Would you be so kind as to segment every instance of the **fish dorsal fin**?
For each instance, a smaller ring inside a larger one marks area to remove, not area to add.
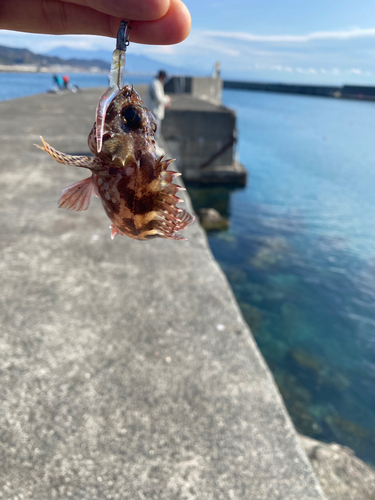
[[[181,230],[189,226],[195,221],[195,217],[188,212],[184,209],[179,209],[181,210],[178,216],[177,229]]]
[[[195,221],[195,217],[188,212],[184,209],[179,209],[180,211],[177,217],[177,219],[175,223],[174,232],[169,236],[171,239],[180,240],[186,240],[187,238],[177,232],[177,231],[182,230],[189,226],[190,225]]]
[[[73,184],[62,190],[62,194],[58,201],[58,207],[68,210],[81,211],[88,210],[92,196],[97,196],[96,187],[93,180],[93,177],[90,177]]]

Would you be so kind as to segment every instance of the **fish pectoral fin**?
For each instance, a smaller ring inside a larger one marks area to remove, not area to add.
[[[93,180],[93,176],[85,179],[73,184],[67,188],[63,189],[62,194],[58,201],[58,207],[68,210],[81,211],[88,210],[92,196],[97,196],[96,187]]]
[[[37,144],[33,144],[40,149],[46,152],[56,161],[61,164],[72,166],[76,167],[87,168],[93,171],[101,170],[101,162],[97,158],[93,158],[86,156],[79,156],[69,155],[61,152],[57,150],[51,146],[41,137],[42,143],[43,141],[43,146]]]

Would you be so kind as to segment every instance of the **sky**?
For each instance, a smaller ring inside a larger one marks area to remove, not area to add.
[[[192,16],[192,31],[187,40],[179,44],[171,46],[156,46],[131,44],[129,48],[135,54],[142,54],[174,66],[185,66],[188,70],[210,75],[217,60],[221,62],[222,74],[225,79],[295,83],[328,84],[332,85],[351,84],[375,85],[375,4],[373,0],[317,0],[311,1],[297,0],[185,0]],[[113,50],[115,41],[104,37],[35,35],[0,30],[0,45],[29,48],[35,52],[44,53],[58,46],[67,46],[90,50],[106,49]]]

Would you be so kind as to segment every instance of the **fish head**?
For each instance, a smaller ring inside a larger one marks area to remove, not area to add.
[[[96,126],[95,122],[88,139],[89,147],[93,155],[99,158],[105,163],[119,167],[125,167],[137,161],[145,154],[152,154],[156,159],[155,146],[156,121],[150,110],[145,107],[138,93],[130,86],[125,86],[120,90],[111,103],[108,108],[105,119],[102,142],[102,148],[100,152],[97,151],[96,130]]]

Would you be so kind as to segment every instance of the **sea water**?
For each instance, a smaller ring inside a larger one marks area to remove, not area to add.
[[[6,100],[45,92],[56,87],[52,77],[53,75],[49,73],[12,73],[0,72],[0,100]],[[80,88],[91,87],[107,87],[109,82],[108,75],[104,73],[69,73],[70,83]],[[129,79],[128,75],[124,75],[124,83],[147,83],[151,80],[151,76],[136,76]]]
[[[297,429],[301,432],[319,439],[338,442],[351,447],[363,459],[375,464],[375,150],[372,145],[375,132],[375,103],[256,92],[223,90],[223,103],[237,111],[239,135],[238,153],[248,172],[248,183],[246,189],[214,188],[188,188],[196,209],[211,205],[230,218],[231,225],[229,231],[208,233],[211,249],[227,276],[245,317],[272,372]],[[52,86],[52,74],[0,74],[0,100],[43,92]],[[72,83],[82,87],[108,85],[107,74],[70,74]],[[146,82],[150,79],[128,79],[130,83]]]
[[[189,188],[195,208],[211,206],[230,218],[230,230],[208,233],[211,250],[227,276],[244,315],[273,374],[297,429],[303,433],[321,440],[337,442],[352,447],[362,459],[375,463],[375,152],[373,145],[375,130],[375,103],[259,92],[224,90],[223,103],[237,112],[239,135],[239,158],[248,170],[248,183],[246,189],[204,188]]]

